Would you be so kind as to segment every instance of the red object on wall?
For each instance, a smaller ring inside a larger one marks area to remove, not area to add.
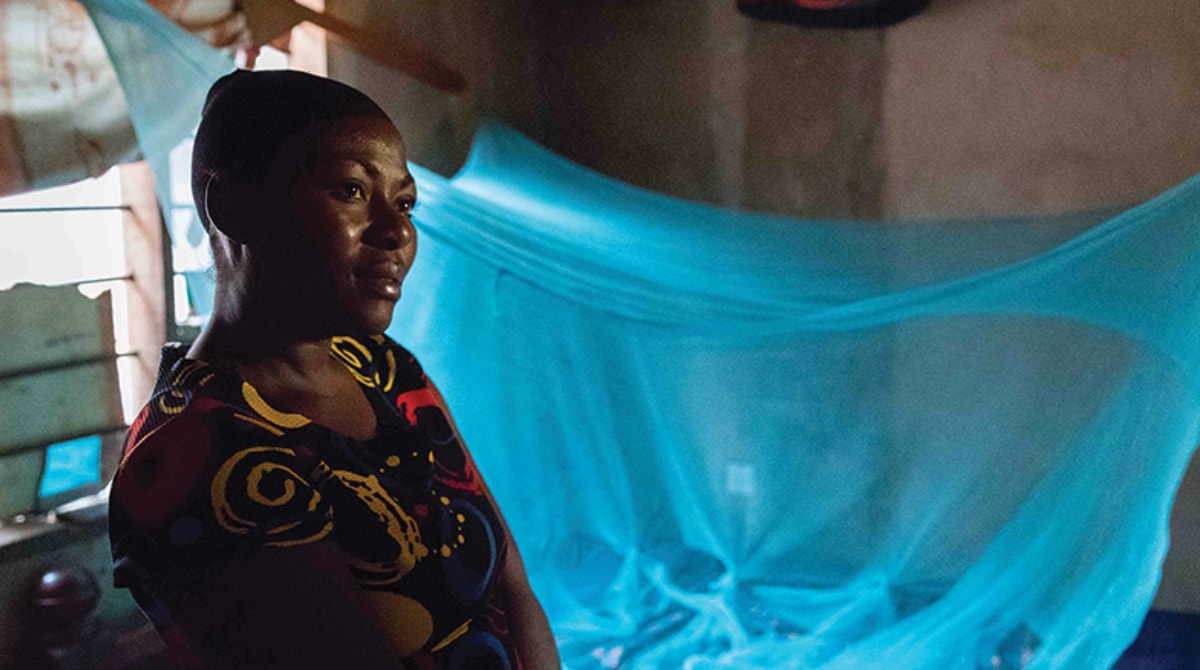
[[[803,8],[823,10],[833,9],[853,4],[860,0],[793,0],[793,2]]]
[[[932,0],[737,0],[737,7],[740,12],[753,18],[794,23],[812,27],[837,28],[877,28],[895,24],[907,19],[925,9]]]

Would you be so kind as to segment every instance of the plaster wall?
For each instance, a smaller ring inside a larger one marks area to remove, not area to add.
[[[447,175],[463,163],[475,125],[485,116],[496,117],[572,160],[632,184],[701,202],[813,217],[877,217],[884,172],[877,159],[884,49],[883,32],[816,32],[748,20],[737,14],[731,0],[665,0],[631,3],[437,2],[433,0],[328,0],[329,9],[352,20],[396,27],[462,70],[471,89],[461,97],[441,95],[334,44],[330,49],[330,75],[357,84],[384,102],[410,144],[411,158]]]
[[[1131,3],[1120,0],[934,0],[928,12],[887,31],[880,153],[886,172],[881,209],[886,218],[949,218],[1006,215],[1034,215],[1073,211],[1123,208],[1149,199],[1200,171],[1200,17],[1200,2]],[[1200,466],[1195,458],[1176,498],[1171,520],[1171,543],[1154,607],[1167,610],[1200,611]]]
[[[887,173],[883,209],[887,217],[912,218],[1039,214],[1130,205],[1146,199],[1200,171],[1200,4],[1192,2],[1127,2],[1123,0],[935,0],[928,12],[890,30],[886,40],[886,75],[882,106],[883,140],[880,147]]]

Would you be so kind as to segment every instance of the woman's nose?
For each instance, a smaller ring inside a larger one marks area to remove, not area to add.
[[[407,247],[415,241],[416,233],[409,214],[384,203],[372,212],[373,218],[371,229],[372,237],[369,242],[376,246],[391,251]]]

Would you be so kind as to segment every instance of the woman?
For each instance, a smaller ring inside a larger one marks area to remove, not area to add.
[[[132,427],[109,500],[115,584],[127,587],[164,638],[172,655],[186,668],[558,668],[558,658],[545,616],[527,582],[520,555],[439,394],[410,354],[384,336],[417,246],[410,215],[418,197],[400,134],[377,105],[355,89],[301,72],[237,72],[219,80],[210,91],[193,149],[193,194],[211,235],[217,279],[214,312],[205,330],[190,348],[166,346],[155,393]]]

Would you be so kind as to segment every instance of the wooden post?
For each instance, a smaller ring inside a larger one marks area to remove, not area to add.
[[[150,397],[156,377],[160,349],[166,338],[167,319],[173,318],[173,306],[166,304],[166,283],[174,276],[170,268],[164,268],[164,227],[154,188],[153,176],[146,162],[120,166],[123,202],[131,208],[126,213],[123,227],[127,270],[133,279],[127,283],[129,346],[138,355],[128,358],[128,382],[134,391],[126,398],[132,400],[136,409]]]

